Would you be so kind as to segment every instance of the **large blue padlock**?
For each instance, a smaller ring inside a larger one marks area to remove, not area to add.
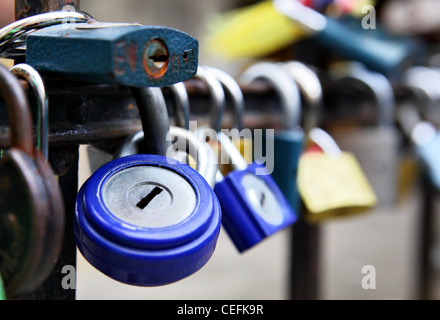
[[[92,265],[111,278],[127,284],[141,286],[157,286],[176,282],[194,273],[206,264],[214,252],[221,226],[221,212],[219,202],[208,180],[213,181],[217,170],[211,170],[209,165],[204,166],[205,173],[197,171],[186,164],[165,156],[146,154],[128,155],[122,150],[119,157],[99,168],[84,184],[77,195],[74,222],[74,236],[79,250]],[[144,132],[142,131],[127,138],[127,144],[141,146]],[[182,136],[181,131],[191,134],[185,129],[172,127],[169,132],[173,138],[179,137],[179,144],[188,137]],[[192,155],[197,159],[204,154],[199,148],[188,148],[198,152]],[[165,111],[166,106],[153,106]],[[189,142],[199,141],[190,137]],[[151,99],[165,102],[161,99]]]
[[[243,84],[249,84],[257,80],[263,80],[269,82],[271,86],[275,89],[279,97],[283,115],[281,128],[276,130],[273,136],[267,129],[261,144],[262,154],[266,155],[266,163],[273,163],[273,169],[270,173],[291,206],[295,212],[299,212],[300,208],[300,199],[296,184],[297,170],[299,157],[303,149],[304,139],[304,134],[303,129],[299,127],[301,120],[301,98],[299,89],[292,77],[279,65],[267,62],[262,62],[253,65],[243,72],[239,80]],[[258,157],[259,152],[254,152],[255,157]],[[254,137],[254,150],[257,142]]]

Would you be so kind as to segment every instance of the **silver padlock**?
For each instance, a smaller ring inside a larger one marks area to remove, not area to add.
[[[332,79],[345,89],[360,90],[364,93],[373,93],[376,102],[377,122],[367,126],[356,126],[340,130],[334,127],[328,130],[342,149],[353,152],[359,162],[378,197],[378,206],[386,207],[394,205],[397,200],[397,194],[399,163],[399,153],[401,146],[401,137],[394,124],[395,116],[395,100],[393,88],[387,78],[381,74],[367,69],[359,63],[353,62],[344,64],[340,68],[333,70]]]

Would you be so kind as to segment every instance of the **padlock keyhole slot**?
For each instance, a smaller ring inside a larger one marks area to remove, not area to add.
[[[162,193],[163,189],[157,186],[152,190],[139,201],[136,205],[139,208],[143,210],[143,209],[147,207],[150,202],[157,196],[161,193]]]
[[[260,198],[260,203],[261,207],[264,207],[265,197],[265,193],[261,193]]]

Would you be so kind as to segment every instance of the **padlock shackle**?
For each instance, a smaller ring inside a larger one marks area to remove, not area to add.
[[[70,11],[53,11],[30,16],[16,21],[0,29],[0,57],[11,58],[18,56],[25,56],[25,50],[22,41],[26,41],[26,37],[29,33],[42,28],[64,23],[71,23],[72,21],[79,22],[86,22],[90,19],[93,19],[88,14]],[[17,49],[20,48],[19,52],[15,52],[18,50],[11,50],[15,53],[8,53],[8,49]]]
[[[289,74],[294,80],[298,86],[302,97],[306,103],[304,104],[308,106],[307,115],[303,125],[306,132],[315,127],[319,127],[322,121],[323,113],[322,106],[323,108],[323,89],[319,78],[315,71],[311,68],[303,63],[298,61],[289,61],[280,64]]]
[[[208,88],[210,96],[210,119],[210,127],[218,133],[221,129],[221,122],[223,115],[225,107],[225,94],[221,83],[207,67],[202,66],[198,66],[197,74],[193,77],[200,79]]]
[[[132,94],[137,104],[144,134],[146,138],[143,142],[139,153],[153,154],[165,156],[170,143],[166,138],[169,128],[169,118],[166,103],[162,92],[159,87],[131,87]]]
[[[389,80],[382,74],[376,71],[368,70],[365,66],[358,62],[345,62],[341,64],[341,68],[337,64],[335,70],[333,70],[333,76],[343,84],[347,81],[356,81],[362,84],[373,93],[377,104],[378,122],[377,122],[380,127],[390,127],[394,125],[395,113],[395,108],[396,102],[393,88]]]
[[[168,87],[172,94],[174,104],[174,108],[175,122],[176,126],[189,130],[189,120],[190,114],[189,99],[187,91],[185,86],[182,81],[172,85]]]
[[[34,155],[34,147],[32,129],[32,123],[31,112],[25,92],[19,81],[7,68],[0,64],[0,90],[6,105],[10,130],[11,136],[11,146],[21,150],[32,158]]]
[[[232,128],[236,128],[240,131],[243,127],[244,107],[244,97],[240,87],[233,77],[224,71],[220,69],[212,67],[205,67],[221,82],[224,92],[229,96],[232,103],[233,111],[233,119]]]
[[[245,160],[238,149],[236,147],[233,142],[229,139],[229,137],[222,132],[217,133],[217,139],[220,145],[222,155],[225,151],[228,157],[229,163],[234,170],[238,170],[243,171],[244,169],[245,171],[248,166],[247,162]]]
[[[209,145],[198,138],[195,133],[192,132],[185,129],[174,126],[170,126],[168,134],[167,140],[173,141],[173,146],[176,150],[180,150],[184,149],[186,153],[192,156],[196,161],[196,169],[205,179],[212,188],[215,183],[215,177],[218,170],[217,165],[217,160],[214,152]],[[139,154],[138,149],[144,139],[144,131],[139,131],[127,137],[120,149],[115,154],[114,159],[132,155]]]
[[[49,121],[49,109],[48,100],[43,80],[39,73],[34,68],[27,64],[17,64],[9,70],[17,76],[26,80],[34,91],[37,99],[38,118],[37,122],[38,134],[37,132],[38,142],[37,147],[42,153],[47,163],[48,157],[48,149]]]
[[[193,157],[196,161],[196,169],[205,179],[213,189],[215,182],[215,178],[218,170],[217,163],[217,159],[215,154],[211,147],[208,143],[203,141],[199,139],[197,135],[190,131],[178,127],[170,126],[170,134],[173,141],[175,141],[175,146],[179,149],[186,149],[186,152]],[[176,143],[180,141],[180,145]],[[182,145],[183,142],[186,145]]]
[[[291,130],[300,125],[301,121],[301,100],[299,88],[295,82],[283,68],[277,64],[268,62],[260,62],[262,63],[257,63],[251,66],[240,75],[238,82],[245,85],[249,85],[257,80],[261,80],[269,82],[271,86],[275,89],[279,97],[283,115],[282,129]]]
[[[423,110],[422,105],[425,103],[432,104],[436,103],[440,100],[440,96],[438,88],[438,84],[440,83],[440,69],[433,67],[417,66],[413,66],[404,72],[402,76],[402,84],[401,84],[404,89],[409,90],[412,94],[417,100],[416,106],[421,114],[429,110]]]

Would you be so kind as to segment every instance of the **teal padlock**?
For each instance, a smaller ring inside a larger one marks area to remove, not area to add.
[[[301,98],[299,88],[291,76],[278,64],[266,62],[263,62],[252,65],[240,75],[239,83],[247,85],[257,80],[267,81],[275,90],[279,97],[281,108],[283,114],[281,127],[274,130],[266,130],[266,133],[262,135],[261,144],[257,136],[254,134],[254,155],[258,164],[260,155],[265,155],[266,167],[281,190],[292,208],[296,212],[300,212],[300,198],[297,189],[297,170],[299,157],[302,152],[304,143],[304,134],[303,130],[300,126],[301,120]]]
[[[196,74],[198,63],[198,42],[195,38],[184,32],[172,28],[160,26],[146,26],[138,24],[116,23],[107,23],[90,20],[85,23],[77,23],[70,25],[63,24],[43,28],[28,35],[26,41],[26,62],[42,73],[59,78],[78,80],[88,82],[114,84],[141,87],[165,87],[188,79]]]

